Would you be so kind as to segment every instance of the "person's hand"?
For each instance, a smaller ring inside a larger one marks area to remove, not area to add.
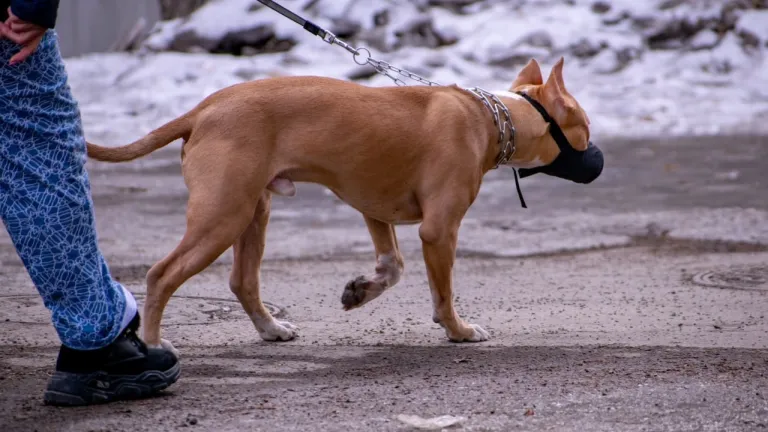
[[[8,11],[9,18],[4,22],[0,22],[0,39],[6,38],[22,46],[22,49],[10,59],[9,64],[14,65],[23,61],[36,51],[47,29],[38,25],[26,22],[15,16],[9,6]]]

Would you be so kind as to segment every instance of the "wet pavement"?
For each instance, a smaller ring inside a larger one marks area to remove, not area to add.
[[[373,249],[361,217],[320,187],[300,183],[296,198],[275,198],[262,271],[263,296],[276,315],[301,327],[298,340],[278,344],[262,342],[227,286],[231,252],[183,286],[169,302],[162,331],[182,351],[182,379],[159,398],[87,408],[61,409],[42,406],[42,392],[55,360],[57,340],[47,314],[4,233],[0,235],[0,276],[5,284],[0,303],[0,430],[121,430],[410,431],[396,416],[400,414],[464,416],[460,430],[481,431],[642,431],[747,431],[768,429],[768,322],[768,207],[768,138],[744,136],[663,140],[599,140],[606,155],[606,168],[600,180],[585,187],[538,175],[521,181],[529,209],[520,209],[510,169],[491,173],[461,229],[455,279],[458,313],[491,332],[492,340],[481,344],[451,344],[431,318],[431,304],[416,226],[398,226],[398,239],[407,259],[401,283],[361,309],[343,313],[339,297],[348,279],[373,271]],[[175,247],[183,233],[186,196],[175,147],[124,165],[89,163],[101,244],[113,272],[142,302],[146,269]]]

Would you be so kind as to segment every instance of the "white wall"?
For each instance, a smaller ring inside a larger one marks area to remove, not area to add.
[[[149,29],[159,18],[159,5],[157,0],[61,0],[59,8],[59,16],[56,29],[60,39],[62,55],[66,57],[75,56],[87,53],[108,51],[116,41],[127,36],[140,18],[145,18]]]

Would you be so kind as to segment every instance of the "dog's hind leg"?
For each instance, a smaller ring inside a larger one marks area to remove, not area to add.
[[[344,289],[341,300],[345,311],[359,307],[381,295],[387,289],[395,285],[399,280],[404,268],[404,261],[398,247],[394,226],[365,216],[365,221],[374,244],[377,264],[373,275],[365,276],[360,276],[348,282]]]
[[[251,319],[261,338],[266,341],[286,341],[294,339],[298,328],[289,322],[276,320],[264,306],[260,297],[260,267],[265,247],[266,233],[269,218],[271,199],[271,193],[265,190],[260,198],[251,222],[233,245],[234,261],[230,279],[230,287]]]
[[[143,338],[149,346],[162,345],[172,350],[172,344],[160,338],[160,324],[165,306],[173,294],[184,282],[210,265],[241,235],[252,221],[259,197],[254,191],[262,191],[266,186],[268,178],[257,178],[259,171],[251,168],[247,159],[228,156],[236,153],[226,141],[215,143],[216,155],[206,154],[201,147],[195,148],[187,154],[183,164],[183,174],[189,190],[186,231],[177,248],[150,269],[147,275],[147,295],[144,307],[143,328]]]

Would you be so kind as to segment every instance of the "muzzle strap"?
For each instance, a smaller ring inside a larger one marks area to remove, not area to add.
[[[518,94],[528,101],[541,115],[545,122],[549,124],[549,132],[558,146],[561,152],[567,152],[576,151],[570,145],[567,138],[557,123],[540,103],[523,92],[518,92]]]
[[[527,206],[522,193],[521,188],[519,181],[517,169],[513,169],[514,177],[517,191],[521,205],[523,208],[527,208]]]

